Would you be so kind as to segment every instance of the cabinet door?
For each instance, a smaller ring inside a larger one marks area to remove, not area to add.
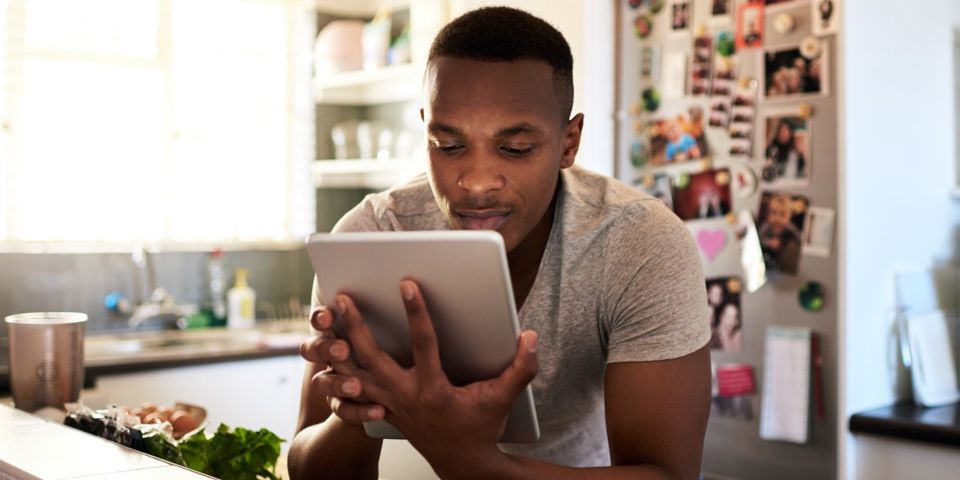
[[[96,381],[96,390],[84,393],[85,397],[95,398],[97,402],[134,406],[149,401],[162,405],[172,405],[178,401],[199,405],[207,410],[209,428],[214,429],[221,423],[252,429],[267,428],[286,440],[281,447],[285,454],[294,435],[299,406],[301,384],[305,363],[298,355],[166,369],[124,374],[99,376]],[[431,467],[406,440],[385,440],[380,461],[380,475],[391,480],[428,480],[437,478]],[[91,402],[92,407],[101,407]]]
[[[97,393],[108,403],[135,406],[147,401],[163,405],[172,405],[178,401],[197,405],[207,409],[209,429],[214,429],[222,422],[232,427],[238,426],[250,429],[268,428],[287,441],[283,446],[284,451],[293,437],[299,405],[300,386],[305,362],[298,356],[280,357],[174,368],[124,374],[99,376],[96,381]]]

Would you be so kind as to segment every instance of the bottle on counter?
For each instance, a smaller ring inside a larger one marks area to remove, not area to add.
[[[227,310],[226,295],[227,281],[225,269],[223,262],[223,253],[221,249],[217,248],[208,255],[207,273],[208,287],[210,299],[211,326],[225,326],[227,318]]]
[[[233,329],[240,329],[253,328],[255,321],[255,291],[249,287],[247,280],[248,271],[244,268],[240,268],[235,271],[235,283],[234,287],[230,288],[227,294],[228,302],[228,308],[227,327]]]

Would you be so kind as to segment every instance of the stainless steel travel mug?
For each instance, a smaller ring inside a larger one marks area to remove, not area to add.
[[[83,384],[84,372],[84,337],[87,315],[81,313],[59,312],[42,312],[12,315],[5,317],[8,333],[10,382],[15,408],[30,412],[46,406],[62,408],[65,403],[78,401]]]

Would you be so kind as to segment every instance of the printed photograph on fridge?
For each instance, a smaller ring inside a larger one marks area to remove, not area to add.
[[[699,106],[690,106],[686,112],[664,118],[651,120],[647,129],[651,165],[662,165],[685,162],[702,158],[709,154],[704,131],[705,114],[703,108]]]
[[[673,193],[674,212],[684,221],[720,217],[727,215],[731,210],[730,172],[726,168],[716,170],[710,170],[680,178],[674,182]]]
[[[742,290],[742,283],[739,277],[719,277],[706,280],[707,297],[709,310],[709,320],[712,334],[710,344],[712,350],[737,352],[741,350],[742,340],[742,320],[740,299]]]
[[[808,186],[810,181],[812,161],[810,153],[811,149],[810,119],[793,114],[787,115],[771,115],[766,118],[764,136],[764,163],[761,172],[761,176],[765,184],[770,187],[793,186]]]
[[[809,205],[809,200],[804,196],[778,192],[766,191],[762,193],[758,219],[758,233],[765,263],[768,271],[797,274],[801,248],[801,233]]]
[[[826,82],[824,64],[825,55],[819,54],[813,58],[804,57],[799,47],[793,47],[780,50],[768,50],[764,56],[764,93],[767,98],[782,98],[800,95],[819,95],[824,93],[824,87]]]

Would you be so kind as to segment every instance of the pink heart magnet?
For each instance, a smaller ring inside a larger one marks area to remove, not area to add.
[[[717,229],[719,230],[702,230],[697,233],[697,242],[701,250],[712,263],[726,245],[727,237],[725,230]]]

